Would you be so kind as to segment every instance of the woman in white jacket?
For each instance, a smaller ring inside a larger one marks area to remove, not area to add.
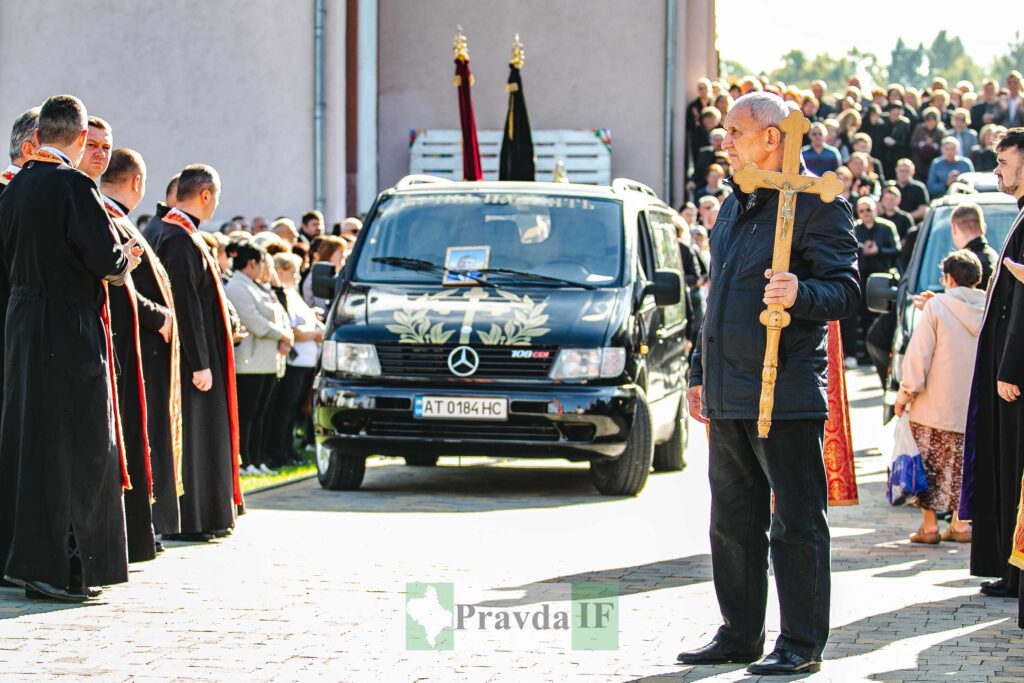
[[[970,524],[957,519],[955,515],[960,496],[965,428],[978,339],[982,324],[986,293],[976,288],[981,279],[982,269],[979,259],[970,251],[960,250],[949,254],[942,262],[944,293],[921,297],[915,302],[922,310],[902,364],[902,379],[895,407],[896,414],[902,416],[909,403],[910,425],[928,477],[928,489],[918,496],[917,505],[921,508],[923,519],[920,528],[909,537],[912,543],[936,544],[941,540],[967,542],[971,540]],[[948,529],[940,534],[935,512],[954,510],[954,517]]]
[[[284,372],[284,358],[293,343],[293,333],[286,312],[271,291],[259,282],[270,262],[265,249],[251,242],[243,242],[237,246],[233,261],[234,274],[225,287],[226,292],[248,334],[235,349],[235,359],[242,468],[245,474],[269,473],[262,435],[277,378]]]

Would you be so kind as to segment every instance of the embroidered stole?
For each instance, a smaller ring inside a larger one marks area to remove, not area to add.
[[[169,277],[152,247],[130,222],[126,221],[124,225],[145,251],[147,258],[165,305],[170,311],[172,318],[170,378],[170,393],[168,407],[170,418],[172,457],[176,494],[180,497],[184,492],[182,470],[183,435],[181,403],[180,347],[177,324],[170,281]],[[119,206],[104,197],[107,213],[116,218],[124,216]]]

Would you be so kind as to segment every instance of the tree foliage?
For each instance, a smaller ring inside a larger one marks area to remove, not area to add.
[[[959,80],[970,80],[979,91],[983,78],[991,77],[1002,83],[1007,73],[1013,69],[1024,70],[1024,40],[1019,31],[1009,44],[1005,53],[996,57],[987,68],[975,62],[967,52],[961,39],[944,29],[939,32],[928,46],[921,44],[911,48],[902,38],[898,39],[890,54],[888,64],[882,63],[877,55],[854,48],[838,58],[826,53],[811,56],[799,49],[792,49],[782,57],[782,66],[767,74],[770,80],[783,82],[805,88],[816,78],[837,86],[844,85],[849,76],[856,74],[865,86],[899,83],[908,86],[927,87],[935,77],[944,77],[952,88]],[[723,59],[720,64],[720,71],[723,77],[739,77],[753,73],[739,63]]]

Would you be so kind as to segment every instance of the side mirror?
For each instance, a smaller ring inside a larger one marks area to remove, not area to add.
[[[333,299],[337,281],[337,276],[331,263],[317,263],[312,266],[310,276],[312,279],[312,287],[313,295],[317,297],[329,300]]]
[[[648,284],[645,291],[645,295],[649,294],[653,295],[657,306],[669,306],[678,304],[682,299],[682,277],[679,271],[670,269],[660,269],[655,271],[654,281]]]
[[[870,311],[877,313],[886,313],[892,310],[896,301],[899,282],[899,277],[892,272],[870,274],[867,280],[865,296],[867,307]]]

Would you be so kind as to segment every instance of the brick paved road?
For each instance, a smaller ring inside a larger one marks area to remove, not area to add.
[[[673,662],[679,649],[705,643],[719,622],[708,566],[706,444],[700,433],[694,435],[685,472],[654,476],[637,499],[608,499],[595,494],[582,467],[491,463],[429,470],[386,462],[370,469],[364,491],[328,494],[311,481],[251,497],[249,513],[233,537],[210,545],[175,545],[155,562],[133,568],[130,584],[109,590],[101,604],[75,607],[24,601],[17,591],[0,588],[0,679],[68,677],[104,680],[351,680],[355,681],[750,680],[740,666],[686,668]],[[903,539],[917,524],[916,511],[890,508],[884,502],[884,433],[878,429],[878,396],[866,374],[851,375],[861,506],[833,510],[833,630],[822,672],[809,680],[1007,681],[1024,679],[1024,639],[1015,626],[1015,601],[982,599],[967,572],[965,546],[912,547]],[[612,651],[573,651],[566,631],[457,630],[454,652],[422,652],[405,650],[405,583],[452,582],[457,603],[474,604],[479,611],[565,609],[573,581],[618,581],[621,592],[619,649]],[[768,624],[775,629],[779,619],[773,607]]]

